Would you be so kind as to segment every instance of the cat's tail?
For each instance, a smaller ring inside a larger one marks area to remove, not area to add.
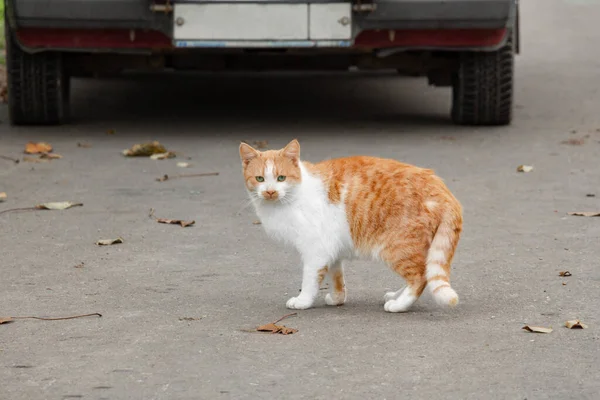
[[[456,247],[458,243],[462,227],[462,214],[460,209],[453,209],[445,212],[435,234],[428,252],[426,264],[426,274],[427,286],[436,302],[440,305],[453,307],[457,305],[459,300],[457,293],[451,287],[449,282],[450,266]]]

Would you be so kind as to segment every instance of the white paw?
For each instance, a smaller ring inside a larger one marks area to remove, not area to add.
[[[327,304],[331,306],[337,306],[342,305],[345,303],[346,299],[345,293],[337,293],[331,294],[333,293],[328,293],[325,298],[326,304]]]
[[[397,291],[393,292],[387,292],[384,296],[384,303],[388,302],[391,300],[396,300],[401,295],[403,291],[406,287],[403,287],[403,288]]]
[[[287,301],[286,306],[289,309],[307,309],[311,307],[312,306],[312,302],[306,300],[299,297],[294,297],[292,298],[291,298]]]
[[[397,300],[388,300],[384,305],[384,310],[388,312],[395,313],[404,312],[408,311],[408,310],[412,304],[408,305],[407,306],[406,302],[401,302]]]
[[[396,297],[396,292],[387,292],[384,296],[384,302],[386,303],[391,300],[395,300],[397,296]]]

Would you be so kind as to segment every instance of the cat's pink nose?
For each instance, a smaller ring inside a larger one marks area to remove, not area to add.
[[[277,191],[273,190],[268,190],[264,191],[265,198],[266,197],[273,199],[277,197]]]

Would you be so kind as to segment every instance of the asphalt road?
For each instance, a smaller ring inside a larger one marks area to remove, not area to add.
[[[88,399],[363,399],[593,399],[600,390],[600,218],[567,217],[569,211],[600,211],[600,53],[599,2],[532,0],[523,2],[523,53],[517,60],[516,113],[513,126],[495,129],[455,127],[448,122],[449,90],[428,88],[424,81],[391,76],[349,76],[261,75],[252,81],[242,76],[149,76],[128,80],[74,82],[74,124],[58,128],[9,128],[5,105],[0,110],[0,155],[19,157],[27,140],[50,142],[63,159],[37,164],[0,160],[0,191],[9,194],[0,210],[62,200],[82,202],[85,206],[64,210],[0,214],[0,316],[61,316],[97,312],[104,316],[58,321],[22,320],[0,326],[0,398],[4,400],[81,398]],[[301,141],[303,158],[312,161],[330,157],[360,154],[389,157],[435,169],[462,202],[465,212],[465,229],[453,267],[452,283],[462,299],[457,310],[439,310],[427,294],[407,314],[390,314],[383,311],[383,293],[401,287],[401,280],[384,266],[369,262],[352,262],[347,269],[348,304],[330,309],[321,297],[316,306],[282,322],[300,331],[290,336],[250,333],[245,331],[289,313],[284,302],[300,289],[301,268],[296,253],[268,240],[246,203],[237,150],[239,140],[267,140],[274,149],[296,137]],[[119,152],[135,143],[156,139],[183,155],[166,161],[124,158]],[[157,217],[195,219],[195,226],[186,228],[158,223],[147,217],[152,207]],[[219,171],[219,176],[154,181],[159,176]],[[527,324],[553,327],[551,334],[532,334],[520,329]],[[568,330],[563,323],[577,317],[589,325],[588,330]],[[125,243],[101,248],[94,241],[121,236]],[[531,173],[516,173],[519,164],[534,165]],[[582,145],[562,144],[568,139],[585,139]],[[178,160],[193,164],[186,170],[175,167]],[[77,147],[78,142],[90,143],[91,148]],[[558,277],[566,269],[572,277]]]

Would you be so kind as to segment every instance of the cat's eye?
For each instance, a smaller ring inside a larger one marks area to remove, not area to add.
[[[277,177],[277,179],[280,183],[281,182],[285,181],[286,177],[287,176],[283,176],[281,175]]]
[[[255,179],[259,182],[264,182],[264,177],[262,176],[256,176]]]

